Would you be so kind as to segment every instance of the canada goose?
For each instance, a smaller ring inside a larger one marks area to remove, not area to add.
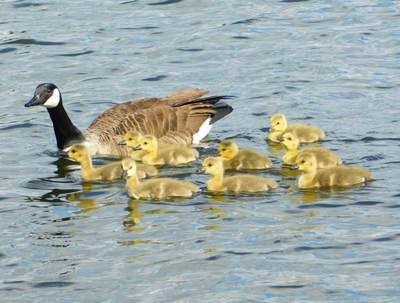
[[[250,149],[240,149],[234,140],[229,139],[221,142],[218,148],[220,155],[224,160],[224,165],[225,169],[234,169],[238,170],[245,169],[262,169],[271,168],[272,164],[271,160],[265,155],[257,151]]]
[[[298,156],[296,162],[299,168],[304,173],[299,177],[298,184],[299,188],[313,188],[333,186],[348,186],[366,182],[367,181],[372,179],[371,173],[367,170],[363,168],[352,167],[348,166],[342,166],[319,169],[317,169],[317,161],[315,155],[308,153],[303,153]]]
[[[286,154],[282,158],[283,162],[287,164],[292,165],[296,164],[296,157],[301,154],[306,152],[314,154],[316,158],[317,162],[317,168],[324,168],[341,165],[343,160],[331,151],[327,149],[319,147],[309,147],[298,150],[299,145],[300,143],[298,137],[294,133],[290,132],[286,132],[282,137],[282,142],[288,150]]]
[[[108,181],[112,180],[121,179],[122,175],[122,170],[121,161],[115,161],[102,166],[97,167],[93,167],[92,160],[88,149],[85,145],[81,144],[74,144],[68,152],[68,156],[73,159],[81,163],[82,169],[81,173],[83,181]],[[143,165],[138,172],[139,178],[143,178],[147,176],[154,176],[158,174],[158,171],[155,167],[147,165]]]
[[[140,145],[136,148],[138,148],[146,152],[146,153],[142,158],[143,163],[147,164],[156,165],[179,165],[188,163],[194,161],[199,155],[198,151],[191,147],[182,145],[172,144],[164,144],[163,147],[158,145],[158,141],[156,137],[152,135],[145,135],[140,141]]]
[[[135,199],[161,199],[171,197],[191,197],[195,193],[199,191],[199,189],[197,185],[191,182],[178,180],[170,178],[157,178],[139,181],[136,171],[136,164],[134,160],[130,158],[126,158],[122,160],[122,168],[127,174],[127,180],[126,185],[129,196]]]
[[[107,155],[119,157],[129,156],[129,148],[119,145],[127,131],[137,131],[147,134],[153,134],[163,142],[187,145],[193,143],[197,143],[207,135],[214,123],[228,114],[232,111],[232,107],[224,103],[218,103],[219,100],[232,98],[232,96],[215,96],[200,98],[209,91],[198,89],[193,89],[178,91],[164,98],[148,98],[119,104],[107,110],[96,119],[92,123],[83,133],[76,128],[68,116],[63,106],[61,93],[57,86],[51,83],[44,83],[37,86],[31,100],[25,104],[25,107],[40,105],[46,107],[52,121],[58,148],[65,151],[75,143],[84,143],[88,145],[91,155]]]
[[[324,139],[325,135],[323,130],[316,127],[312,127],[307,125],[299,124],[294,124],[288,125],[286,118],[283,114],[277,114],[271,117],[270,122],[272,130],[268,134],[268,139],[274,142],[279,142],[279,137],[283,135],[286,132],[291,132],[295,134],[299,139],[301,143],[309,143]]]
[[[248,174],[239,174],[232,176],[224,177],[224,165],[222,157],[207,157],[203,162],[203,167],[206,173],[210,174],[211,176],[210,180],[207,182],[207,186],[208,190],[213,191],[220,192],[224,192],[228,191],[237,193],[242,192],[247,192],[251,193],[268,191],[270,189],[277,188],[277,184],[274,180]]]

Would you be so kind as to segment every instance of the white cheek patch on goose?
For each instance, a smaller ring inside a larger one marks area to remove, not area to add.
[[[207,136],[207,135],[210,131],[212,127],[211,123],[210,125],[211,117],[210,117],[206,119],[200,127],[197,133],[196,132],[193,136],[192,142],[193,140],[193,144],[198,144],[203,138]]]
[[[58,89],[54,89],[52,95],[42,104],[47,108],[54,108],[58,106],[60,99],[60,93]]]

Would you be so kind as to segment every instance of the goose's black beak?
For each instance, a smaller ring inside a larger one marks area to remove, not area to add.
[[[122,179],[126,179],[127,175],[127,171],[126,170],[122,170],[121,177]]]
[[[122,140],[122,141],[117,144],[121,145],[127,145],[125,140]]]
[[[277,138],[279,142],[283,142],[284,140],[283,136],[280,136]]]
[[[142,149],[141,145],[139,145],[135,147],[132,147],[133,150],[142,150]]]
[[[39,99],[36,95],[32,97],[33,98],[29,100],[25,105],[25,107],[29,107],[33,106],[40,105]]]

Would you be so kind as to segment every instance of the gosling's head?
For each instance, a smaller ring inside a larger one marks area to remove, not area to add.
[[[39,105],[41,105],[49,109],[57,107],[61,102],[61,94],[57,86],[51,83],[44,83],[38,85],[35,90],[34,95],[25,105],[25,107],[29,107]]]
[[[313,154],[304,152],[305,153],[301,153],[296,159],[296,163],[298,167],[299,170],[306,172],[312,172],[316,170],[317,168],[317,162],[315,157]]]
[[[277,114],[273,116],[272,116],[270,120],[271,127],[276,131],[284,131],[287,127],[287,122],[286,117],[282,114]]]
[[[285,145],[288,150],[297,149],[299,145],[299,141],[298,137],[294,134],[290,132],[286,132],[282,137],[282,141],[281,142]]]
[[[145,135],[140,141],[139,148],[147,152],[153,152],[157,150],[158,146],[158,141],[156,137],[152,135]]]
[[[207,157],[203,162],[203,167],[205,172],[211,175],[219,174],[224,168],[223,159],[220,157]]]
[[[122,168],[125,173],[126,171],[126,175],[129,177],[135,175],[136,175],[136,163],[133,159],[129,158],[124,158],[121,162]]]
[[[81,144],[73,144],[68,152],[68,156],[71,158],[76,160],[76,161],[80,162],[85,158],[87,157],[89,153],[88,149],[85,145]]]
[[[221,142],[218,149],[221,157],[222,157],[227,160],[229,160],[236,156],[237,155],[239,151],[239,147],[238,146],[234,141],[229,139],[230,140],[225,140]]]
[[[132,148],[136,148],[140,143],[140,141],[143,137],[144,136],[140,133],[136,131],[129,131],[131,132],[127,132],[124,137],[124,141],[127,146]]]

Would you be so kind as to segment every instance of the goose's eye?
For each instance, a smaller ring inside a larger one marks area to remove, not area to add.
[[[279,123],[281,122],[276,122],[277,125],[281,124]]]
[[[71,152],[72,154],[76,153],[76,150],[72,149]]]
[[[211,167],[212,167],[212,164],[210,163],[206,166]]]
[[[301,163],[304,164],[305,162],[305,160],[302,160]]]
[[[290,137],[287,139],[290,141],[293,139]]]
[[[226,148],[222,148],[222,151],[226,151]]]
[[[144,141],[144,145],[147,145],[149,143],[145,142]]]

